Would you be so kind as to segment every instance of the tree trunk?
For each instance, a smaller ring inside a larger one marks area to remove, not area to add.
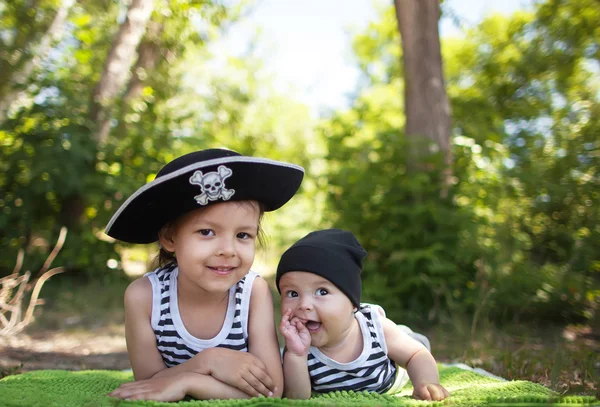
[[[97,125],[93,137],[100,145],[106,142],[110,130],[111,106],[122,90],[128,77],[129,72],[135,59],[136,51],[144,33],[153,9],[153,0],[132,0],[125,21],[121,25],[107,57],[101,77],[93,93],[90,110],[90,118]]]
[[[141,95],[145,80],[155,68],[161,55],[161,51],[159,46],[160,40],[160,36],[163,30],[163,24],[151,21],[148,26],[147,32],[143,41],[139,44],[137,52],[138,58],[132,70],[132,74],[127,87],[124,98],[124,102],[129,102],[137,98]]]
[[[129,124],[124,118],[127,114],[131,113],[133,103],[139,100],[142,96],[143,90],[152,74],[155,70],[163,53],[160,46],[160,36],[163,31],[164,25],[155,21],[150,21],[143,39],[139,45],[137,51],[138,58],[131,71],[131,75],[122,99],[120,105],[118,125],[113,131],[116,137],[124,137],[129,131]]]
[[[53,41],[59,40],[64,30],[66,19],[71,8],[75,2],[74,0],[63,0],[61,5],[50,25],[37,46],[33,46],[31,52],[24,52],[20,55],[32,54],[33,55],[29,60],[21,62],[21,68],[11,72],[7,70],[6,77],[2,76],[2,89],[0,92],[0,125],[6,120],[9,109],[13,102],[16,101],[23,90],[18,88],[24,87],[33,72],[47,56],[51,49]]]
[[[395,0],[395,9],[400,33],[403,56],[406,126],[405,130],[410,145],[417,150],[411,156],[417,160],[424,155],[433,151],[423,151],[423,138],[433,143],[434,148],[443,154],[445,164],[442,194],[446,194],[451,173],[452,155],[450,144],[450,107],[444,83],[438,26],[440,15],[440,5],[439,0]],[[416,166],[420,165],[415,161]]]

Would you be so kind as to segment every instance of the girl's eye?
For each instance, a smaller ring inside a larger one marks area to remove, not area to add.
[[[317,288],[316,294],[319,296],[323,296],[328,294],[328,291],[327,290],[323,288],[319,288],[318,290]]]
[[[200,229],[199,232],[202,236],[214,236],[214,232],[212,230],[208,229]]]
[[[245,232],[242,232],[237,234],[237,238],[246,240],[247,239],[251,239],[252,237],[251,235]]]
[[[296,291],[290,290],[286,292],[286,297],[290,298],[294,298],[298,297],[298,293]]]

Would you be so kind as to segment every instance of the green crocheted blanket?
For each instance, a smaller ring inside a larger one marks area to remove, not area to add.
[[[124,382],[132,380],[131,373],[116,371],[80,371],[46,370],[30,372],[6,377],[0,381],[0,405],[13,407],[58,406],[64,407],[73,406],[81,407],[112,406],[203,406],[211,404],[222,406],[265,406],[269,405],[326,406],[425,406],[430,405],[459,406],[526,406],[557,405],[600,405],[600,401],[591,396],[578,396],[562,397],[555,392],[541,385],[526,381],[504,381],[481,375],[475,372],[455,367],[440,366],[441,383],[451,392],[451,397],[442,402],[426,402],[414,400],[410,396],[412,389],[409,384],[397,395],[381,395],[374,393],[337,392],[317,396],[309,400],[268,399],[263,397],[247,400],[183,401],[176,404],[146,401],[126,401],[110,398],[105,395]]]

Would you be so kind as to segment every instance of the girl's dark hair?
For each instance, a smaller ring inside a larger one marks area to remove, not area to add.
[[[151,263],[151,269],[153,269],[166,266],[168,264],[177,262],[175,254],[166,250],[159,244],[159,252],[158,254]],[[266,237],[261,227],[261,223],[265,212],[265,206],[261,202],[257,202],[259,211],[258,228],[257,239],[259,247],[264,249],[266,245]],[[250,205],[252,201],[235,201],[241,206]],[[167,225],[173,224],[176,221],[170,221]]]

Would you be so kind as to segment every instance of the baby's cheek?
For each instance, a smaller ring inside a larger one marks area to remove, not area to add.
[[[284,297],[282,299],[281,297],[280,310],[283,315],[288,309],[292,308],[289,304],[289,299],[288,299]]]

